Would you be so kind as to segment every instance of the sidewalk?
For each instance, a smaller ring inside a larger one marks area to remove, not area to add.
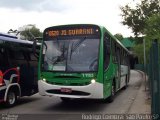
[[[129,114],[150,114],[151,112],[151,100],[148,95],[148,91],[146,90],[145,92],[145,75],[142,71],[138,71],[142,76],[142,83],[136,96],[135,100],[134,100],[132,105],[128,113]],[[147,82],[148,78],[146,75],[146,80]]]

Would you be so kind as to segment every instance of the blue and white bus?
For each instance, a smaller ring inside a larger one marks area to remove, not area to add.
[[[37,69],[38,59],[36,55],[35,54],[39,55],[38,54],[38,51],[40,47],[37,45],[36,47],[37,53],[34,53],[33,50],[34,42],[31,41],[18,39],[17,37],[9,34],[0,33],[0,103],[5,103],[8,107],[12,107],[17,101],[17,99],[23,96],[29,96],[34,94],[38,92],[37,81]]]

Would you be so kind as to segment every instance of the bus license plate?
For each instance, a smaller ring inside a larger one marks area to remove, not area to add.
[[[61,90],[60,88],[61,92],[70,93],[72,92],[72,89],[70,88],[61,88]]]

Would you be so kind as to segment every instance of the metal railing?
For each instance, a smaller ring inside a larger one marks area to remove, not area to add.
[[[147,65],[149,65],[149,69],[147,69],[147,72],[149,77],[149,81],[151,96],[151,110],[152,114],[159,114],[160,116],[160,45],[159,45],[157,40],[153,40],[155,41],[153,42],[151,47],[150,50],[149,64]]]

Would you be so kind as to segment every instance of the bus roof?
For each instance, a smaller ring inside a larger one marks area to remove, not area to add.
[[[18,39],[18,37],[13,35],[2,33],[0,33],[0,40],[5,41],[19,43],[26,44],[33,45],[33,41],[26,40]],[[41,43],[37,43],[37,45],[41,45]]]

